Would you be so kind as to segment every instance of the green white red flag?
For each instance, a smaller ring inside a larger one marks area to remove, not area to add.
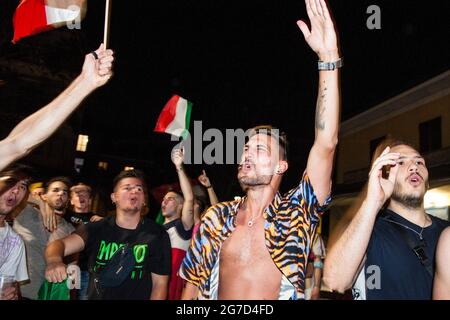
[[[192,107],[192,103],[189,101],[175,94],[167,103],[160,114],[156,125],[154,131],[158,132],[171,134],[178,137],[182,137],[184,139],[188,136],[189,132],[189,126]]]
[[[19,4],[15,12],[13,20],[14,32],[13,43],[15,43],[21,39],[42,32],[54,29],[65,25],[69,22],[76,21],[81,21],[86,12],[86,6],[87,0],[22,0]]]

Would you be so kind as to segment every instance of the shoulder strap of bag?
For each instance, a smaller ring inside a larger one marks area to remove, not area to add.
[[[403,239],[414,253],[424,267],[426,269],[430,276],[434,276],[432,267],[430,259],[427,257],[423,247],[423,244],[419,243],[416,239],[411,237],[411,233],[405,228],[397,224],[392,222],[389,218],[389,216],[383,216],[382,219],[391,223],[397,230]]]

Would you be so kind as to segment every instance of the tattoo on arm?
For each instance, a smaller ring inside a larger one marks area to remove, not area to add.
[[[324,130],[325,128],[325,121],[323,118],[326,108],[325,109],[326,95],[327,87],[324,87],[324,88],[320,90],[317,103],[316,110],[316,114],[315,125],[316,129],[320,130]]]

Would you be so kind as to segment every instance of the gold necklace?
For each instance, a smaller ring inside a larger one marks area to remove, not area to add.
[[[254,225],[254,221],[258,219],[258,218],[262,216],[262,214],[261,214],[256,217],[256,218],[252,216],[250,220],[249,220],[247,224],[249,228],[250,226],[250,228]]]

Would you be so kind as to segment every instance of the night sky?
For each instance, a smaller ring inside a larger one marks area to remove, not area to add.
[[[282,188],[292,187],[305,167],[307,152],[312,144],[315,102],[317,90],[317,58],[306,44],[295,21],[307,18],[303,0],[243,0],[239,1],[205,0],[126,1],[114,0],[110,45],[116,52],[115,74],[112,81],[87,99],[69,121],[78,130],[90,135],[89,152],[145,160],[151,169],[148,175],[152,186],[177,179],[170,163],[170,137],[152,132],[160,111],[172,94],[179,94],[194,103],[191,121],[203,120],[203,128],[248,128],[255,125],[271,123],[287,132],[290,141],[291,165]],[[339,31],[341,50],[346,62],[342,72],[342,120],[346,119],[447,70],[450,66],[449,29],[450,2],[446,0],[419,1],[401,0],[369,1],[329,1]],[[55,72],[64,71],[74,78],[80,69],[84,54],[96,48],[103,37],[104,0],[90,0],[87,15],[80,30],[70,31],[65,28],[32,37],[12,46],[12,15],[19,0],[0,0],[0,60],[6,57],[39,61]],[[28,114],[52,100],[68,83],[34,83],[11,74],[0,75],[8,83],[0,87],[0,109],[8,108]],[[235,178],[236,166],[189,166],[188,172],[195,177],[206,167],[221,199],[225,200],[240,191]],[[366,25],[368,6],[374,4],[381,8],[381,30],[369,30]],[[64,33],[70,33],[69,40],[56,44],[54,39]],[[12,128],[16,123],[6,121],[4,128]],[[40,48],[39,55],[33,55],[34,48]],[[18,88],[27,94],[13,94]]]

